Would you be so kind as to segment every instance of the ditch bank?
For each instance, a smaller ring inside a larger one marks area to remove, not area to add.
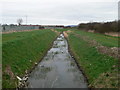
[[[57,35],[50,45],[48,46],[50,46],[48,50],[47,49],[45,53],[40,60],[37,61],[39,62],[34,62],[34,64],[31,69],[30,69],[26,71],[25,70],[25,75],[21,78],[17,76],[18,81],[18,85],[17,88],[22,88],[27,87],[28,83],[25,82],[27,81],[29,76],[30,76],[30,72],[31,74],[33,70],[37,67],[40,62],[42,62],[43,58],[46,56],[47,52],[51,49],[54,42],[58,37],[60,34],[61,33],[56,33]]]
[[[115,74],[112,73],[117,73],[114,71],[118,70],[116,68],[116,59],[115,59],[112,57],[106,56],[108,55],[101,54],[97,51],[95,47],[91,47],[91,45],[89,45],[89,43],[80,38],[76,36],[72,33],[66,32],[66,36],[68,40],[68,42],[70,46],[69,51],[70,49],[71,54],[77,59],[75,59],[78,63],[78,67],[80,64],[80,69],[82,69],[84,74],[84,71],[87,79],[88,81],[89,79],[88,85],[89,83],[89,88],[105,88],[116,87],[117,85],[117,80],[111,80],[114,79],[112,78],[117,79]],[[103,83],[105,82],[107,81],[107,83]],[[113,86],[114,85],[116,86]]]
[[[84,71],[80,65],[77,61],[77,59],[75,55],[71,49],[69,43],[69,41],[67,37],[68,37],[68,34],[67,34],[63,32],[64,36],[66,36],[65,39],[67,40],[68,44],[68,50],[69,52],[72,57],[72,59],[73,57],[75,61],[77,66],[84,76],[87,83],[87,86],[89,86],[89,84],[87,76]]]
[[[3,39],[4,38],[5,39],[9,37],[14,37],[16,36],[17,38],[12,39],[14,40],[8,40],[4,43],[3,41],[2,51],[4,54],[2,55],[3,59],[2,65],[3,69],[2,68],[3,74],[2,72],[3,78],[3,82],[2,84],[3,88],[16,88],[19,80],[22,81],[22,79],[27,79],[25,78],[30,71],[31,68],[37,65],[37,62],[41,60],[41,59],[52,45],[52,41],[54,41],[54,39],[58,36],[55,33],[49,30],[43,30],[45,31],[40,30],[42,31],[27,32],[23,32],[23,34],[19,33],[9,34],[4,35]],[[19,37],[17,37],[18,35]]]
[[[36,65],[36,66],[29,75],[26,83],[26,87],[31,88],[88,88],[86,79],[83,74],[78,67],[78,66],[75,61],[73,57],[70,53],[69,53],[67,40],[65,39],[63,34],[59,34],[61,35],[54,41],[52,48],[48,51],[46,55],[41,62]]]

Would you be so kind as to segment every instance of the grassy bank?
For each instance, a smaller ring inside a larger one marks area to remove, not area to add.
[[[81,35],[82,36],[86,36],[90,38],[88,39],[92,39],[96,40],[96,41],[104,46],[113,47],[118,47],[118,39],[120,39],[120,37],[115,37],[102,34],[96,33],[87,32],[80,30],[75,30],[75,33]]]
[[[52,42],[56,37],[57,36],[55,32],[53,32],[50,30],[41,30],[39,31],[21,32],[12,33],[8,34],[3,34],[2,39],[3,40],[2,47],[2,56],[3,74],[3,88],[11,88],[16,87],[17,83],[16,77],[17,75],[21,77],[22,76],[24,75],[26,70],[30,70],[31,67],[35,65],[35,62],[38,62],[43,57],[46,52],[50,47],[52,43]]]
[[[68,31],[70,29],[65,28],[67,29],[63,28],[65,29],[54,29],[59,32]]]
[[[118,42],[117,38],[103,35],[101,34],[97,34],[81,31],[73,31],[72,33],[68,33],[68,40],[70,47],[71,50],[78,63],[81,67],[88,79],[88,82],[90,87],[99,88],[112,88],[117,87],[118,83],[117,72],[117,63],[118,63],[117,59],[107,55],[99,53],[96,47],[90,45],[89,42],[88,42],[81,38],[76,36],[75,34],[79,34],[81,37],[88,36],[89,36],[90,40],[94,39],[95,40],[101,44],[110,47],[114,47],[118,45],[117,41]]]

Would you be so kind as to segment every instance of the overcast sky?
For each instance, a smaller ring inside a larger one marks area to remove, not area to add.
[[[0,6],[2,8],[0,12],[0,21],[1,19],[0,23],[4,24],[7,23],[7,24],[11,24],[11,23],[15,24],[18,22],[16,22],[18,18],[22,18],[23,20],[23,24],[27,23],[26,22],[26,15],[28,24],[34,24],[51,25],[55,24],[62,25],[76,25],[82,22],[86,22],[101,21],[101,22],[106,21],[110,21],[117,20],[118,18],[118,1],[120,0],[0,0],[1,5]]]

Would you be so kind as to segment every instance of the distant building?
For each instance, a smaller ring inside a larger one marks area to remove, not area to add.
[[[18,25],[20,26],[12,24],[8,25],[6,24],[1,26],[0,25],[0,29],[2,32],[15,31],[29,30],[33,30],[46,29],[62,29],[65,27],[61,25]]]
[[[24,26],[39,26],[39,29],[63,29],[65,27],[62,25],[21,25]]]
[[[63,29],[65,27],[61,25],[44,25],[44,27],[43,25],[44,29]]]

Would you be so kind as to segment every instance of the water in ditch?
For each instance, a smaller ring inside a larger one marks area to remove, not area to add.
[[[87,88],[87,83],[82,73],[78,68],[76,64],[74,59],[73,59],[68,51],[68,45],[67,41],[64,37],[62,33],[54,42],[53,47],[49,50],[47,54],[34,70],[32,71],[29,77],[27,82],[28,84],[28,88]]]

